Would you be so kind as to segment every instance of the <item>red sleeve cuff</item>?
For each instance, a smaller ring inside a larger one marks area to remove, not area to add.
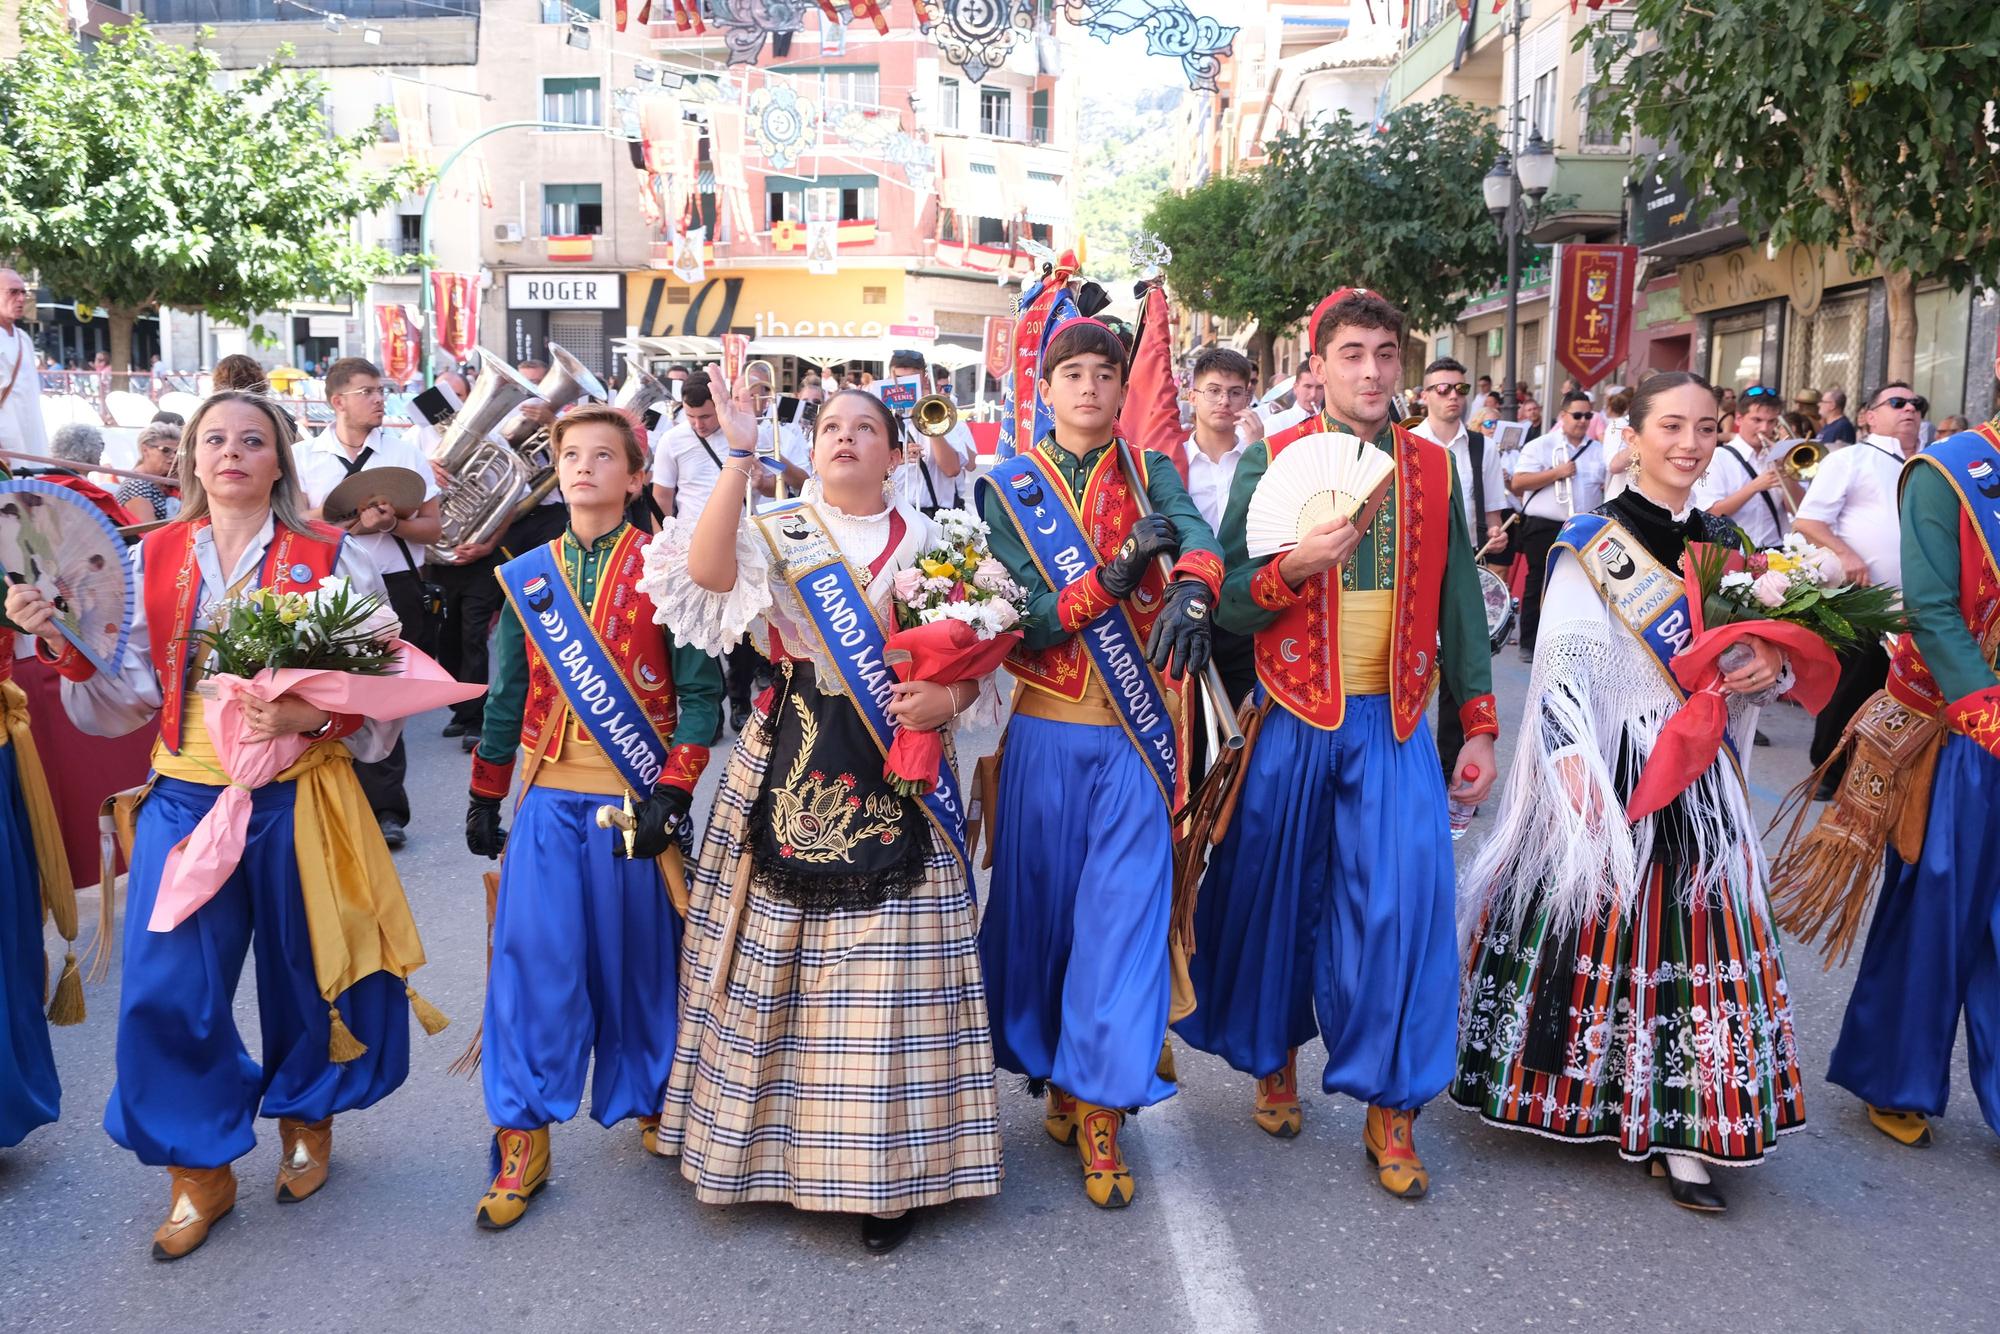
[[[1951,730],[1961,733],[1995,756],[2000,758],[2000,685],[1995,685],[1953,701],[1945,708],[1944,717]]]
[[[38,636],[35,641],[37,659],[51,666],[64,679],[81,682],[93,678],[97,673],[97,667],[72,644],[65,640],[60,651],[55,653],[50,652],[47,642]]]
[[[659,781],[692,793],[709,760],[711,751],[708,747],[690,744],[680,744],[672,747]]]
[[[1225,568],[1222,559],[1209,551],[1193,550],[1183,554],[1173,567],[1172,576],[1175,581],[1189,578],[1198,580],[1208,588],[1212,599],[1219,598]]]
[[[331,715],[330,723],[326,732],[322,735],[321,739],[339,739],[344,738],[358,731],[365,720],[362,715],[343,713],[336,713]]]
[[[1280,572],[1283,554],[1271,558],[1253,577],[1251,588],[1252,597],[1257,606],[1267,611],[1282,611],[1300,601],[1304,595],[1302,591],[1292,589]]]
[[[492,763],[475,751],[473,757],[470,789],[473,795],[494,798],[505,798],[511,790],[515,762],[511,757],[503,764]]]
[[[1486,736],[1499,737],[1499,728],[1496,699],[1492,694],[1486,694],[1467,701],[1460,708],[1460,719],[1465,737]]]
[[[1115,601],[1103,587],[1098,571],[1092,570],[1083,577],[1071,583],[1058,595],[1057,616],[1063,629],[1073,633],[1080,630],[1112,607]]]

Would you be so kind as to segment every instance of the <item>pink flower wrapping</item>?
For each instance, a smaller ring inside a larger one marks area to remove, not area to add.
[[[387,675],[364,675],[313,669],[266,670],[249,679],[230,675],[213,676],[214,696],[204,698],[202,713],[227,780],[215,804],[188,835],[169,852],[148,930],[172,931],[213,897],[241,862],[246,846],[253,792],[296,763],[314,742],[300,734],[259,741],[250,737],[240,701],[245,694],[268,702],[288,695],[333,714],[354,714],[389,721],[476,697],[486,686],[458,682],[425,653],[399,639],[400,669]]]

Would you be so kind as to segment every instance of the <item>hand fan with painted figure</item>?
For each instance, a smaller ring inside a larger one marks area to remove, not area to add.
[[[1259,482],[1247,508],[1246,533],[1248,555],[1261,558],[1292,550],[1311,529],[1341,518],[1352,520],[1377,500],[1394,477],[1395,463],[1391,454],[1350,434],[1327,431],[1295,440],[1277,455]]]
[[[57,608],[56,628],[101,672],[109,674],[119,670],[133,617],[135,592],[120,534],[90,500],[67,488],[44,481],[24,478],[0,482],[0,581],[36,584]]]

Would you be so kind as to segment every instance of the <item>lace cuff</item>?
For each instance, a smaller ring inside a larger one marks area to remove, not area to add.
[[[677,642],[719,657],[740,642],[752,624],[772,607],[768,549],[746,521],[736,528],[736,582],[727,592],[715,593],[699,586],[688,573],[688,554],[696,520],[692,519],[670,523],[644,547],[644,569],[638,585],[656,604],[655,621],[669,629]]]

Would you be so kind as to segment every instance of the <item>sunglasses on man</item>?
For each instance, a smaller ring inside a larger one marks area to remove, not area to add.
[[[1441,382],[1426,386],[1424,393],[1438,393],[1442,395],[1462,397],[1470,393],[1472,386],[1466,382]]]
[[[1873,407],[1886,407],[1892,410],[1900,410],[1907,406],[1914,406],[1920,417],[1928,414],[1929,402],[1924,396],[1907,397],[1899,395],[1893,395],[1878,401]]]
[[[1776,403],[1781,402],[1781,396],[1777,390],[1763,386],[1754,386],[1740,393],[1738,400],[1740,404],[1747,404],[1762,401]]]
[[[1576,411],[1565,414],[1570,420],[1577,421],[1585,421],[1589,420],[1592,414],[1586,411]]]

